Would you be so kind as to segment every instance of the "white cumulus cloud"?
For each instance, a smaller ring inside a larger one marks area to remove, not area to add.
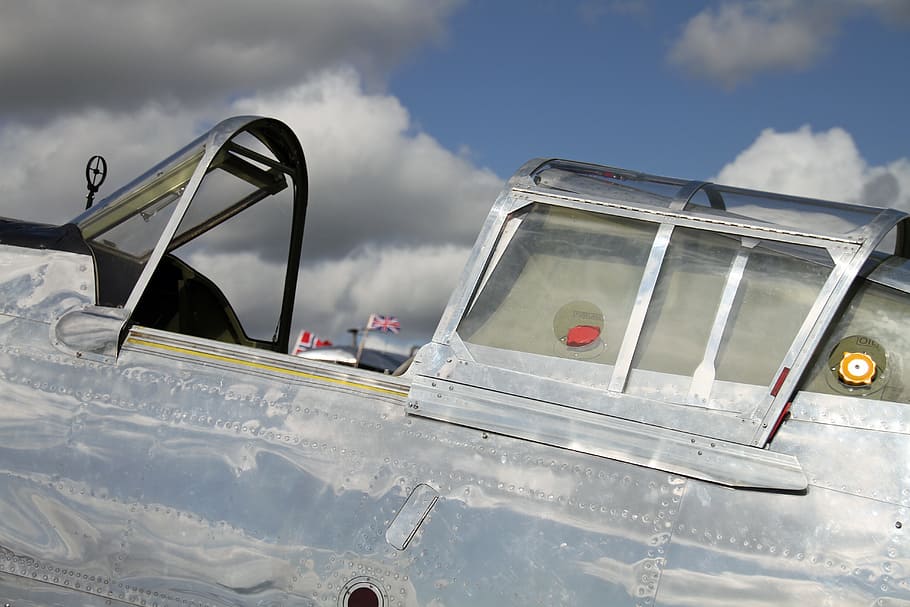
[[[802,196],[886,207],[890,206],[910,212],[910,160],[902,158],[882,166],[870,166],[860,153],[851,135],[840,127],[816,133],[807,125],[793,132],[778,132],[772,129],[765,129],[748,148],[739,154],[735,160],[723,167],[714,180],[720,183]]]
[[[870,12],[891,24],[910,24],[910,3],[900,0],[807,0],[798,2],[794,0],[739,0],[707,8],[690,19],[669,51],[668,61],[693,76],[717,83],[729,89],[749,80],[758,73],[773,71],[799,71],[812,65],[829,51],[843,22],[854,15]]]
[[[394,95],[368,92],[354,68],[341,68],[318,73],[301,84],[208,107],[207,111],[152,102],[135,112],[93,110],[63,116],[39,125],[15,122],[0,130],[0,195],[0,215],[50,223],[64,223],[81,212],[85,201],[84,164],[93,152],[106,155],[112,173],[99,195],[100,199],[198,135],[201,129],[229,115],[250,113],[275,117],[289,124],[303,144],[309,171],[309,205],[302,260],[296,325],[337,338],[337,332],[364,322],[370,312],[399,315],[408,339],[420,340],[430,337],[483,220],[503,183],[497,175],[472,163],[468,150],[450,151],[413,124],[407,110]],[[259,336],[270,335],[283,272],[273,264],[287,255],[275,235],[287,233],[286,224],[245,223],[243,235],[215,234],[218,250],[194,252],[195,259],[221,284],[235,279],[223,289],[251,331]],[[254,253],[255,244],[265,248]]]

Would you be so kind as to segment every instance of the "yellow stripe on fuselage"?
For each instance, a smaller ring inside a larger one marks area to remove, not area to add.
[[[162,344],[133,337],[128,337],[127,343],[159,349],[204,359],[217,361],[262,370],[328,383],[401,397],[408,396],[406,392],[377,387],[366,384],[333,378],[278,366],[255,362],[238,358],[214,354],[181,347]]]

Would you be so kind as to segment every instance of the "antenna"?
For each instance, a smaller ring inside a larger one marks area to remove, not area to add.
[[[86,211],[92,206],[95,195],[105,180],[107,173],[107,164],[105,158],[99,155],[94,155],[88,161],[85,168],[86,184],[88,191],[86,203]]]

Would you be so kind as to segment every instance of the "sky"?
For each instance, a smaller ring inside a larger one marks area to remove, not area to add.
[[[91,154],[104,154],[111,168],[100,199],[224,118],[249,112],[283,119],[297,133],[308,159],[310,200],[294,325],[347,344],[347,328],[361,326],[372,312],[398,316],[403,332],[389,341],[374,335],[368,345],[403,350],[430,338],[490,206],[507,178],[531,157],[558,157],[601,163],[651,173],[910,210],[910,3],[906,0],[741,0],[690,2],[643,0],[284,0],[234,1],[9,0],[0,6],[0,216],[63,224],[81,212],[85,195],[83,168]],[[255,317],[260,293],[281,288],[251,268],[256,253],[232,249],[219,261],[243,279],[231,291],[234,305]]]

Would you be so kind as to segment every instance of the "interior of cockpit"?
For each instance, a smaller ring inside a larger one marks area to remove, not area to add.
[[[306,203],[306,179],[302,153],[292,133],[279,123],[261,119],[243,127],[216,148],[206,137],[195,141],[75,220],[96,261],[99,305],[130,308],[133,324],[236,344],[287,353],[287,349]]]

